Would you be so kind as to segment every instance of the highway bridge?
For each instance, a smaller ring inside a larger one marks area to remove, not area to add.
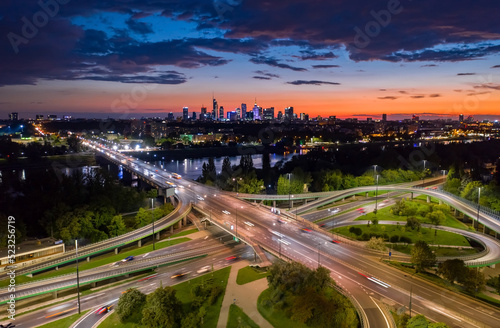
[[[148,176],[152,183],[156,183],[162,188],[161,181],[174,182],[178,185],[176,196],[180,207],[177,212],[185,215],[193,206],[206,215],[210,220],[228,228],[237,238],[270,251],[280,257],[300,262],[312,268],[322,265],[331,270],[333,278],[342,289],[348,291],[356,300],[362,310],[361,316],[366,318],[365,327],[389,327],[390,319],[377,302],[383,300],[387,303],[400,306],[408,305],[412,296],[412,311],[424,314],[432,320],[446,322],[452,327],[496,327],[500,316],[500,311],[484,304],[441,288],[419,279],[408,277],[400,271],[380,264],[379,257],[375,257],[372,252],[354,245],[332,243],[331,235],[324,231],[314,228],[312,223],[293,219],[293,215],[277,215],[265,207],[238,199],[234,193],[223,192],[191,181],[181,180],[170,180],[170,174],[149,164],[111,150],[95,146],[103,150],[102,154],[119,162],[128,161],[134,164],[133,169],[143,172],[155,172],[153,177]],[[435,191],[423,189],[417,192],[441,199],[461,211],[472,217],[473,209],[470,205]],[[354,193],[373,190],[374,186],[364,189],[336,192],[320,196],[328,201]],[[492,215],[481,212],[479,218],[486,226],[498,232],[498,223]],[[416,191],[409,186],[383,186],[383,190],[400,190],[406,192]],[[287,200],[286,195],[261,195],[263,200]],[[169,222],[180,218],[180,214],[173,214]],[[383,285],[374,283],[373,278],[383,281]],[[309,198],[319,198],[317,194]]]

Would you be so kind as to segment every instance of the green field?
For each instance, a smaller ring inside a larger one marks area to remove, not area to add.
[[[363,221],[370,220],[376,218],[380,221],[382,220],[406,222],[407,218],[406,216],[401,216],[390,213],[391,206],[387,206],[381,208],[379,207],[376,215],[372,212],[359,217],[354,221]],[[445,213],[445,220],[439,225],[450,227],[466,230],[469,228],[465,224],[456,219],[451,213]],[[414,215],[421,223],[428,224],[433,224],[428,218],[418,215]],[[420,201],[413,201],[418,204],[419,208],[422,206],[428,206],[426,202]]]
[[[471,255],[477,253],[477,249],[464,249],[460,250],[456,248],[431,247],[437,257],[456,256],[460,256]],[[411,251],[413,247],[412,245],[391,245],[392,249],[406,254],[411,254]]]
[[[40,328],[66,328],[70,327],[73,323],[88,312],[89,311],[85,311],[79,314],[76,314],[54,321],[50,323],[39,326],[37,327]]]
[[[193,233],[198,232],[198,229],[194,228],[195,229],[186,230],[182,231],[171,236],[169,237],[172,238],[179,237],[188,235]]]
[[[89,262],[82,260],[79,261],[79,270],[82,271],[113,263],[121,260],[128,256],[136,256],[147,253],[152,251],[152,244],[148,245],[118,254],[110,253],[99,256]],[[57,270],[53,270],[38,274],[32,278],[23,275],[16,277],[16,283],[19,284],[37,281],[38,280],[50,278],[72,273],[76,273],[76,264],[72,264]],[[178,244],[184,242],[192,240],[186,237],[168,241],[169,240],[160,241],[155,244],[155,249],[160,249]],[[7,287],[9,283],[7,279],[0,281],[0,287]]]
[[[257,269],[249,266],[243,268],[238,271],[237,279],[236,281],[238,285],[241,285],[257,280],[267,277],[269,273],[261,269]]]
[[[420,232],[411,230],[406,231],[404,224],[400,225],[378,225],[374,226],[373,224],[369,227],[366,225],[355,225],[361,229],[363,234],[375,234],[382,235],[387,234],[389,238],[395,235],[409,237],[414,244],[418,240],[423,240],[429,244],[440,245],[467,246],[471,246],[464,236],[445,231],[438,231],[435,237],[435,230],[430,228],[421,228]],[[348,231],[350,226],[349,226],[332,229],[331,232],[338,233],[348,237],[356,237]]]
[[[233,304],[230,305],[228,320],[226,327],[227,328],[238,328],[242,327],[255,328],[259,328],[259,325],[258,325],[250,318],[245,314],[241,308]]]
[[[109,328],[113,327],[126,328],[137,328],[141,327],[141,326],[134,323],[126,322],[128,323],[122,323],[119,318],[116,312],[114,312],[108,316],[99,326],[99,328]]]

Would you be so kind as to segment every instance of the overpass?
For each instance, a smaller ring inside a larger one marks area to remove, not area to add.
[[[399,271],[383,266],[375,259],[365,254],[366,252],[358,247],[346,244],[340,245],[332,244],[329,236],[323,232],[315,230],[305,234],[300,228],[304,225],[289,219],[289,224],[276,223],[278,216],[264,208],[241,201],[234,197],[232,193],[221,192],[193,182],[182,180],[177,183],[184,188],[179,188],[177,196],[180,203],[191,202],[205,213],[209,213],[212,218],[216,217],[221,222],[226,221],[234,224],[242,230],[238,235],[248,242],[252,242],[272,251],[313,268],[321,264],[331,270],[332,276],[344,290],[348,290],[357,301],[371,327],[387,327],[387,319],[373,298],[374,294],[400,305],[407,303],[410,288],[413,287],[413,307],[415,311],[426,315],[433,320],[448,322],[457,327],[469,327],[470,318],[477,318],[485,328],[497,326],[500,311],[486,306],[469,298],[465,299],[454,293],[437,288],[429,283],[404,277]],[[376,285],[359,274],[360,272],[378,278],[393,287],[387,288]],[[133,160],[139,170],[152,167],[137,160]],[[124,156],[119,153],[108,150],[109,153],[121,160]],[[412,187],[396,187],[404,191],[417,192]],[[163,179],[167,179],[166,174],[160,171],[158,175]],[[470,206],[465,205],[463,211],[471,212]],[[439,194],[430,194],[428,196],[443,197]],[[308,195],[310,199],[319,197],[316,195]],[[287,195],[281,195],[282,199],[287,200]],[[483,219],[484,213],[479,218]],[[387,190],[387,186],[382,187]]]

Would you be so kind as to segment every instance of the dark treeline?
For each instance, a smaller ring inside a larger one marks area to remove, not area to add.
[[[306,191],[324,191],[345,189],[360,186],[376,184],[376,175],[379,175],[379,185],[422,179],[433,174],[442,174],[442,170],[448,170],[457,165],[471,172],[473,181],[487,179],[491,174],[484,164],[496,162],[500,155],[500,141],[492,140],[487,142],[440,144],[428,143],[403,147],[398,147],[376,144],[358,144],[335,148],[313,150],[304,155],[294,157],[288,162],[279,161],[274,167],[270,166],[269,153],[262,154],[263,169],[255,169],[249,155],[242,155],[239,165],[231,166],[228,157],[224,161],[222,171],[217,173],[212,159],[205,163],[199,181],[228,190],[253,193],[263,192],[264,186],[269,193],[285,194],[289,192],[296,193]]]
[[[14,216],[16,220],[16,231],[19,242],[26,237],[32,237],[41,238],[51,236],[68,241],[75,238],[82,238],[88,241],[93,242],[121,234],[136,227],[140,223],[138,219],[130,223],[125,222],[119,213],[137,211],[139,207],[145,203],[146,194],[129,187],[125,187],[119,184],[116,179],[104,170],[96,169],[85,175],[78,171],[70,176],[62,175],[58,170],[27,170],[25,180],[18,180],[14,179],[0,184],[1,206],[0,220],[6,225],[7,216]],[[6,237],[2,234],[0,241],[4,242]]]
[[[0,158],[4,159],[9,163],[16,163],[22,156],[31,162],[40,162],[45,156],[60,155],[64,155],[68,153],[75,153],[81,151],[81,143],[74,134],[67,138],[63,139],[56,135],[52,135],[40,141],[36,141],[25,144],[14,142],[9,138],[0,138]]]

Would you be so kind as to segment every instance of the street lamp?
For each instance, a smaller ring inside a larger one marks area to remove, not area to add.
[[[155,220],[154,215],[154,211],[153,196],[151,199],[151,205],[152,221],[152,228],[153,244],[153,252],[155,249],[155,235],[154,226]]]
[[[78,257],[78,244],[76,239],[75,239],[76,257],[76,264],[77,282],[77,293],[78,311],[79,315],[81,313],[80,298],[79,281],[79,274]]]
[[[321,265],[320,264],[320,252],[321,242],[319,242],[318,245],[318,269]],[[325,243],[326,245],[326,242]]]
[[[288,189],[289,193],[289,211],[291,207],[291,201],[290,197],[291,193],[291,173],[286,174],[288,175],[289,183]]]
[[[279,238],[278,242],[279,246],[279,257],[281,260],[281,246],[282,240],[281,227],[281,223],[278,223],[279,229]],[[273,223],[273,225],[276,225],[276,223]]]
[[[377,211],[378,205],[377,200],[378,200],[377,196],[378,198],[378,187],[379,175],[376,175],[376,193],[375,200],[376,202],[375,207],[375,211]]]
[[[378,165],[373,165],[374,169],[374,175],[376,175],[376,169]]]
[[[477,224],[479,230],[479,222],[480,206],[480,199],[481,187],[479,187],[478,190],[478,203],[477,218]]]
[[[427,160],[423,160],[423,172],[422,185],[424,185],[425,173],[426,168],[426,164]]]

